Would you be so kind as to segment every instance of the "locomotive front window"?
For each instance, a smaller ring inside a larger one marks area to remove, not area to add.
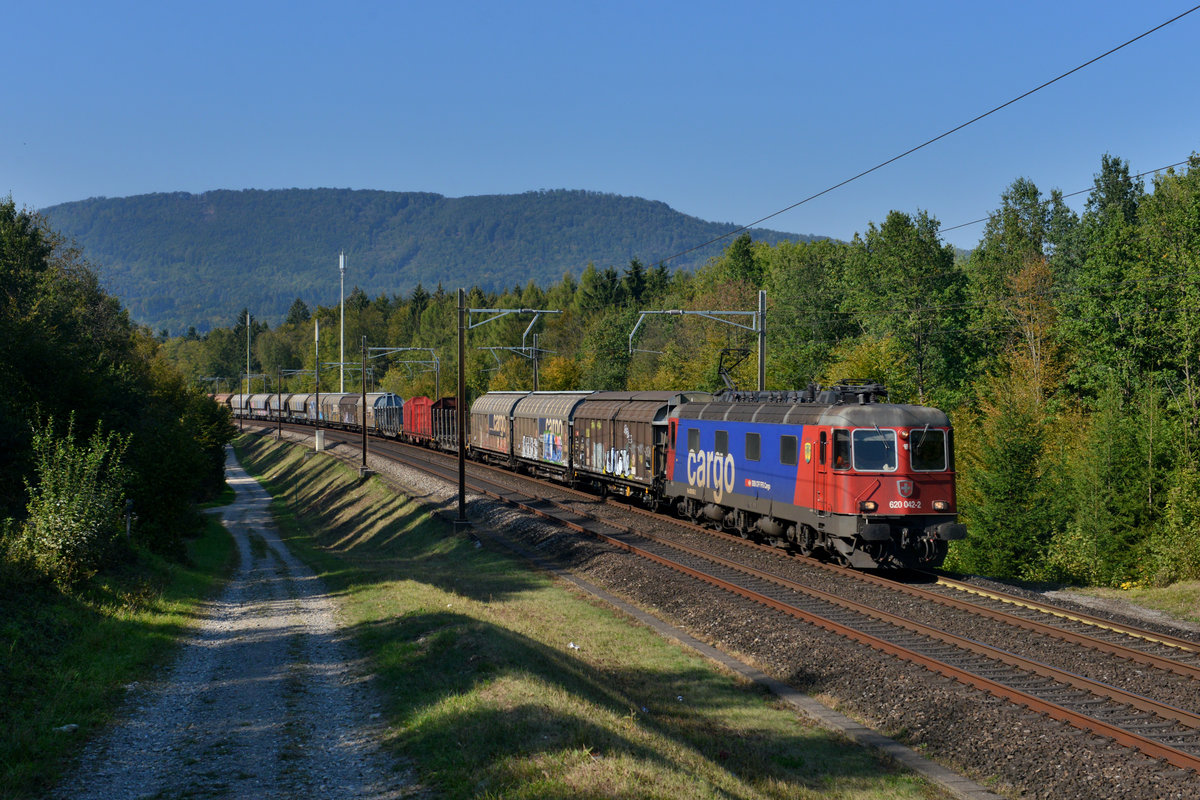
[[[894,430],[877,429],[860,429],[853,431],[853,461],[854,469],[860,471],[894,471],[897,467],[896,434]]]
[[[941,430],[921,430],[915,429],[910,432],[911,462],[913,471],[943,471],[947,469],[948,464],[945,432]]]

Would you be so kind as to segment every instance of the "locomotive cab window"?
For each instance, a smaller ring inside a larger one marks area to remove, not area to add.
[[[874,428],[876,429],[860,429],[853,431],[853,461],[854,469],[860,471],[894,471],[897,467],[897,457],[896,434],[895,430]]]
[[[714,451],[718,454],[723,455],[728,453],[728,431],[718,430],[715,433],[715,438]]]
[[[788,435],[784,435],[780,437],[780,463],[784,465],[796,465],[798,453],[798,440],[796,436]]]
[[[835,470],[846,470],[850,469],[851,462],[850,453],[851,452],[849,431],[845,430],[833,430],[833,465]]]
[[[688,450],[691,452],[700,452],[700,432],[698,428],[692,428],[687,431]]]
[[[745,452],[747,461],[759,461],[761,448],[760,433],[745,433]]]
[[[944,430],[924,430],[914,429],[909,433],[911,466],[914,471],[945,471],[948,466],[946,436]]]

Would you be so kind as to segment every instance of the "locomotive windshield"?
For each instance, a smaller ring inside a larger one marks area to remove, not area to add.
[[[945,432],[941,430],[914,430],[910,433],[911,451],[911,462],[913,471],[943,471],[947,469],[947,453]]]
[[[894,471],[897,467],[896,431],[877,429],[855,429],[852,434],[853,442],[853,468],[858,471]]]

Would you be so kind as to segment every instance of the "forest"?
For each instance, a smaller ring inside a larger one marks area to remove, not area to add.
[[[558,279],[565,264],[622,263],[642,252],[661,257],[737,230],[734,224],[709,222],[676,211],[662,202],[595,192],[561,190],[453,198],[431,193],[325,189],[286,189],[154,194],[122,198],[95,198],[42,209],[50,226],[85,250],[107,288],[122,299],[134,319],[155,329],[181,333],[191,325],[203,332],[220,325],[245,304],[272,325],[283,319],[293,298],[320,299],[331,276],[338,277],[339,251],[346,251],[347,279],[368,291],[408,292],[432,274],[454,286],[477,284],[486,290],[503,290],[514,278],[550,283]],[[809,237],[755,229],[755,238],[766,241],[805,240]],[[699,267],[704,256],[687,254],[672,266]]]
[[[183,540],[201,527],[195,503],[220,493],[224,484],[224,446],[234,434],[227,410],[221,409],[165,360],[162,346],[147,329],[133,324],[118,300],[105,292],[83,254],[33,213],[18,210],[11,198],[0,202],[0,408],[0,600],[19,604],[29,597],[29,588],[50,581],[68,590],[107,568],[135,560],[140,550],[176,559],[183,557]]]
[[[1115,586],[1163,584],[1200,577],[1200,468],[1200,157],[1153,177],[1149,187],[1120,158],[1104,155],[1081,214],[1023,177],[1004,189],[974,251],[962,258],[939,237],[939,222],[924,212],[893,211],[850,241],[757,243],[745,234],[701,268],[671,273],[662,265],[589,266],[578,279],[568,274],[548,286],[532,281],[499,293],[470,289],[469,307],[555,310],[537,321],[540,389],[719,389],[717,365],[725,348],[754,348],[753,333],[695,316],[649,317],[629,353],[629,337],[641,310],[754,310],[759,289],[767,291],[767,389],[785,389],[849,379],[877,381],[889,387],[892,401],[934,405],[948,412],[955,426],[960,511],[970,537],[954,545],[947,566],[963,571],[1024,580]],[[406,397],[456,391],[456,291],[419,286],[404,296],[353,291],[346,300],[347,390],[358,390],[362,337],[370,347],[431,348],[441,370],[434,375],[427,352],[408,351],[369,360],[368,384]],[[312,390],[315,319],[319,321],[323,387],[336,386],[339,312],[336,304],[312,308],[297,299],[283,323],[271,328],[249,316],[252,372],[254,389]],[[465,367],[470,398],[490,389],[532,389],[533,365],[521,339],[533,316],[511,314],[470,331]],[[226,327],[165,340],[162,351],[185,375],[209,379],[209,388],[237,392],[246,361],[247,317],[244,311]],[[757,368],[753,354],[731,373],[741,387],[754,387]]]

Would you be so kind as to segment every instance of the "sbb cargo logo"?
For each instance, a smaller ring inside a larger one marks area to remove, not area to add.
[[[771,491],[771,484],[767,482],[755,479],[746,478],[744,484],[746,488],[761,489],[767,491]]]
[[[715,502],[720,503],[725,492],[733,488],[735,477],[735,463],[732,454],[717,454],[710,451],[689,451],[687,461],[687,483],[692,486],[713,489]]]

